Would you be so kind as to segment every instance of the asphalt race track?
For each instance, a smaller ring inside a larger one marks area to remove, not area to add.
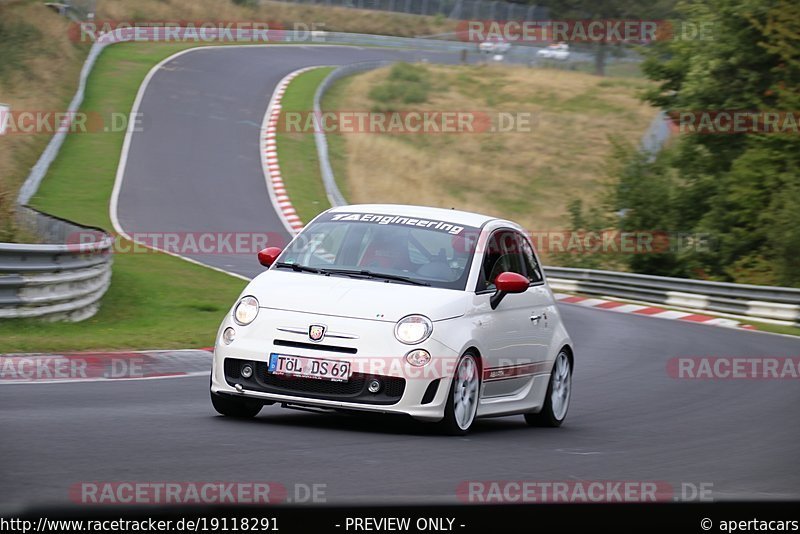
[[[139,109],[143,119],[143,132],[132,136],[126,168],[119,195],[118,214],[119,223],[129,235],[213,232],[268,233],[281,247],[288,242],[288,234],[270,203],[262,167],[259,134],[263,117],[275,87],[284,76],[300,68],[317,65],[333,65],[389,59],[457,62],[458,54],[385,50],[373,48],[280,45],[260,47],[198,49],[171,60],[151,79]],[[201,262],[250,277],[262,270],[254,254],[185,254]]]
[[[798,463],[800,389],[797,380],[691,380],[670,378],[667,361],[680,356],[800,356],[800,339],[560,305],[577,350],[572,403],[566,425],[559,429],[528,428],[521,416],[480,421],[466,438],[440,437],[432,427],[401,418],[360,417],[315,414],[266,407],[255,421],[236,421],[217,416],[208,402],[208,377],[56,384],[0,384],[0,501],[15,506],[67,503],[69,486],[84,481],[276,481],[291,489],[295,484],[325,484],[328,503],[457,502],[457,484],[471,480],[527,480],[550,481],[603,480],[667,482],[679,493],[680,484],[712,484],[714,500],[800,498],[800,467]],[[287,237],[269,202],[260,165],[258,131],[272,88],[286,73],[304,66],[416,55],[420,53],[337,47],[217,48],[189,53],[166,65],[151,81],[140,111],[153,119],[145,133],[134,135],[120,198],[119,219],[126,231],[273,231]],[[254,257],[197,256],[197,260],[251,277],[260,270]]]

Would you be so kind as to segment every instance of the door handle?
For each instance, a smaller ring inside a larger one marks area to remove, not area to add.
[[[533,322],[533,324],[538,324],[541,319],[542,319],[542,315],[540,314],[538,315],[532,315],[530,318],[531,322]]]

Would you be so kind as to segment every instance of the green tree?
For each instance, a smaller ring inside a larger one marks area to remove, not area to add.
[[[725,135],[681,135],[655,162],[643,162],[631,155],[617,186],[617,202],[626,210],[620,226],[653,222],[631,218],[653,210],[660,211],[657,222],[676,232],[687,230],[713,235],[715,248],[682,251],[673,258],[631,259],[629,266],[638,272],[669,272],[744,282],[800,286],[800,230],[797,223],[800,212],[800,137],[795,133],[750,133]],[[642,70],[658,85],[645,96],[648,101],[669,112],[731,110],[772,111],[797,113],[800,103],[800,4],[785,0],[711,0],[706,3],[684,2],[678,8],[684,21],[714,29],[709,39],[675,40],[659,43],[650,48]]]

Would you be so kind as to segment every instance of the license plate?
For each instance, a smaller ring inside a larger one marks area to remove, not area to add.
[[[293,376],[300,378],[306,378],[339,382],[345,382],[349,380],[350,372],[350,362],[303,357],[271,353],[268,370],[270,374]]]

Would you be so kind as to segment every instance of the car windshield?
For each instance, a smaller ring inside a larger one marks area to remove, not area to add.
[[[369,278],[391,283],[425,285],[442,288],[464,290],[479,228],[455,224],[447,221],[378,214],[355,214],[334,212],[322,215],[302,231],[281,256],[275,268],[293,268],[298,271],[319,275],[339,275]]]

